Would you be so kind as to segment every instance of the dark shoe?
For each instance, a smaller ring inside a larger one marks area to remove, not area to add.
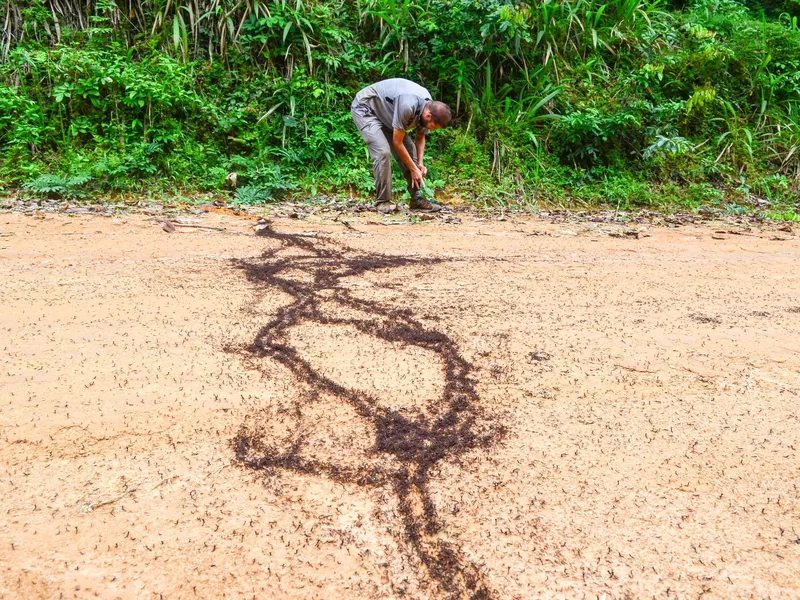
[[[409,208],[412,210],[420,210],[424,211],[437,212],[442,210],[442,208],[439,204],[434,204],[423,198],[412,198],[409,204]]]
[[[384,214],[388,214],[393,212],[397,209],[396,205],[389,202],[380,202],[375,205],[375,210],[379,213]]]

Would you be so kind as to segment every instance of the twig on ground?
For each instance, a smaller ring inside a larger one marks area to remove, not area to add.
[[[208,226],[193,224],[182,223],[175,220],[168,220],[164,221],[156,221],[162,223],[162,227],[165,231],[170,232],[174,231],[174,227],[178,227],[191,228],[212,230],[217,231],[226,231],[225,227],[220,227]]]
[[[641,369],[636,367],[629,366],[621,364],[615,363],[615,366],[632,372],[645,373],[658,373],[658,371],[656,370]]]
[[[658,373],[658,371],[652,371],[648,369],[640,369],[636,367],[631,367],[627,365],[621,365],[617,363],[614,363],[614,366],[627,371],[632,371],[635,373]]]
[[[364,233],[352,226],[348,221],[341,219],[337,221],[344,225],[347,229],[358,233]]]

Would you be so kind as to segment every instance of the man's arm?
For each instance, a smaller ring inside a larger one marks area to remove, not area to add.
[[[420,168],[415,164],[403,143],[406,133],[400,129],[393,129],[393,138],[392,143],[399,157],[409,170],[411,174],[411,184],[413,188],[419,188],[423,178]]]
[[[420,170],[423,178],[427,175],[427,169],[424,165],[423,160],[425,148],[426,141],[426,137],[424,133],[417,132],[415,139],[415,143],[417,156],[417,163]]]

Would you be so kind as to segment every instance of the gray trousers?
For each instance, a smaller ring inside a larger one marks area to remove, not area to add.
[[[391,156],[394,155],[406,180],[409,192],[412,198],[420,196],[419,190],[412,188],[410,172],[406,165],[401,160],[392,143],[393,129],[385,127],[369,107],[354,101],[351,107],[351,115],[361,135],[368,147],[369,153],[372,159],[376,190],[376,199],[378,203],[391,202],[392,198],[392,189]],[[417,162],[416,148],[410,136],[406,135],[403,142],[413,161]]]

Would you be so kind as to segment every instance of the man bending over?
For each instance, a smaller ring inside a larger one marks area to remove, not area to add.
[[[377,201],[376,208],[381,213],[392,212],[396,207],[392,204],[391,165],[391,155],[396,158],[406,179],[411,198],[409,207],[413,210],[440,211],[440,206],[429,203],[421,194],[420,187],[427,172],[423,162],[426,138],[429,131],[446,127],[451,122],[451,111],[446,104],[432,100],[428,90],[409,80],[396,78],[378,82],[363,89],[357,94],[351,106],[352,117],[368,147],[373,162]],[[413,144],[408,133],[413,130],[415,134]]]

